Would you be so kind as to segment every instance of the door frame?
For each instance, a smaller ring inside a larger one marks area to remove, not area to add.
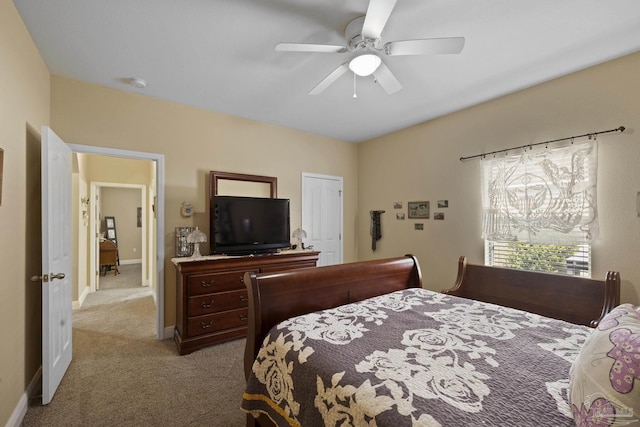
[[[159,341],[165,339],[164,315],[164,261],[165,257],[164,252],[164,155],[162,154],[135,151],[103,147],[72,144],[67,144],[71,149],[73,153],[79,153],[110,156],[139,160],[150,160],[156,162],[156,201],[155,205],[156,223],[156,281],[155,297],[156,305],[156,336]],[[149,234],[153,229],[149,227]],[[173,335],[171,330],[169,336]]]
[[[310,178],[328,180],[340,182],[340,190],[341,194],[340,201],[340,242],[339,240],[340,247],[339,262],[340,264],[344,262],[344,196],[343,198],[344,190],[344,178],[340,176],[302,172],[301,175],[301,216],[300,221],[301,227],[304,222],[304,203],[307,196],[307,190],[305,182],[305,178]]]
[[[147,234],[149,229],[149,225],[147,219],[147,186],[140,184],[126,184],[109,182],[91,181],[90,186],[90,197],[92,201],[96,200],[95,196],[105,188],[120,188],[140,190],[142,214],[141,240],[142,278],[142,286],[149,286],[149,282],[145,278],[144,272],[147,271],[148,266],[147,242],[148,244]],[[92,273],[90,283],[90,291],[94,292],[98,289],[99,277],[99,267],[98,263],[99,253],[99,240],[93,230],[98,230],[97,217],[96,213],[97,207],[95,202],[90,205],[90,228],[91,232],[89,236],[90,244],[90,264],[89,268]]]

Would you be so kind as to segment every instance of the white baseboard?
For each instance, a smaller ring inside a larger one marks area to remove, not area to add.
[[[6,427],[20,427],[25,416],[27,411],[28,405],[28,399],[25,391],[21,397],[16,407],[8,420],[7,419]]]
[[[82,293],[79,297],[78,301],[73,301],[72,304],[72,310],[76,310],[80,308],[86,299],[88,295],[91,291],[90,287],[85,287]]]
[[[168,326],[170,327],[165,327],[164,332],[164,339],[166,339],[173,338],[175,326]]]
[[[7,419],[6,427],[20,427],[28,409],[28,402],[29,396],[33,396],[35,391],[36,391],[41,378],[42,372],[42,368],[40,367],[28,385],[26,391],[22,395],[16,407],[8,420]]]
[[[140,264],[142,263],[142,259],[130,259],[128,260],[121,260],[119,261],[120,265]]]

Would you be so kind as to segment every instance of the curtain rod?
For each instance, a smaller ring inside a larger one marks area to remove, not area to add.
[[[540,145],[570,140],[577,138],[585,137],[589,137],[589,139],[596,136],[596,135],[614,132],[624,132],[625,128],[624,126],[620,126],[617,128],[608,130],[589,133],[581,135],[574,136],[562,138],[535,143],[523,145],[518,147],[514,147],[506,149],[498,150],[466,157],[460,157],[460,161],[462,161],[480,157],[484,158],[488,155],[493,155],[514,150],[530,148]]]

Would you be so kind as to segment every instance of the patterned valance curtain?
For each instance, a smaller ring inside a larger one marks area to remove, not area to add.
[[[517,241],[538,244],[577,244],[597,239],[599,231],[596,198],[597,176],[597,141],[591,141],[564,147],[525,151],[521,154],[482,159],[483,189],[483,237],[488,240],[501,241]]]

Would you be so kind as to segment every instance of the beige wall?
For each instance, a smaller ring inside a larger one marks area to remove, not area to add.
[[[638,303],[640,291],[639,253],[640,221],[636,214],[635,195],[640,189],[640,136],[640,99],[637,95],[637,76],[640,71],[640,53],[417,126],[358,145],[96,86],[60,77],[51,78],[10,0],[1,0],[0,7],[0,148],[4,148],[4,170],[0,224],[3,279],[0,283],[0,324],[4,325],[0,355],[0,424],[6,423],[41,363],[40,288],[27,279],[40,270],[40,239],[39,128],[48,124],[67,142],[165,154],[166,235],[157,237],[165,241],[165,325],[175,323],[175,282],[172,265],[167,261],[173,254],[173,227],[195,225],[208,229],[206,176],[210,170],[278,176],[279,197],[292,198],[292,228],[300,222],[301,172],[344,176],[345,190],[344,261],[415,253],[420,259],[426,286],[434,290],[450,286],[455,276],[455,261],[460,254],[468,255],[473,262],[482,262],[483,245],[480,236],[479,161],[458,162],[460,156],[624,125],[628,132],[600,137],[599,195],[602,239],[594,245],[594,275],[601,277],[607,268],[621,271],[623,279],[622,300]],[[415,200],[450,200],[445,221],[426,221],[422,232],[412,230],[413,220],[396,221],[392,202]],[[370,249],[368,210],[383,209],[383,237],[375,254]],[[189,220],[178,214],[182,201],[191,201],[197,214]],[[78,194],[87,189],[78,181]]]
[[[51,127],[65,142],[163,154],[165,158],[165,236],[159,236],[165,243],[165,327],[175,323],[175,270],[169,260],[174,255],[174,228],[178,226],[198,226],[208,233],[208,173],[212,170],[274,176],[278,178],[278,196],[291,199],[291,229],[299,228],[301,212],[300,206],[301,178],[302,171],[344,177],[345,207],[344,261],[356,261],[355,227],[357,194],[357,145],[276,126],[239,118],[54,76],[51,89]],[[180,214],[180,204],[185,201],[192,203],[196,215],[184,219]]]
[[[140,260],[142,255],[142,228],[137,226],[137,208],[141,206],[141,197],[142,193],[141,189],[129,188],[103,187],[101,193],[101,211],[104,225],[104,216],[113,216],[115,220],[119,259],[122,262],[133,260]]]
[[[87,171],[86,160],[86,156],[81,154],[73,154],[74,174],[73,173],[74,184],[74,191],[72,195],[73,210],[72,225],[74,232],[74,236],[72,240],[74,255],[72,268],[75,273],[72,277],[72,295],[74,308],[79,307],[88,293],[90,288],[89,258],[90,246],[89,238],[91,207],[90,195],[86,177]]]
[[[4,159],[0,213],[0,269],[2,276],[0,283],[0,324],[2,328],[0,354],[0,426],[9,420],[28,384],[40,365],[40,309],[41,299],[40,284],[28,281],[31,275],[40,273],[40,226],[39,139],[40,127],[49,123],[50,76],[43,62],[11,1],[3,0],[0,5],[0,146],[4,151]]]
[[[599,136],[599,164],[598,193],[601,239],[593,245],[593,277],[603,278],[607,270],[619,270],[622,278],[622,301],[638,303],[640,299],[640,220],[636,211],[636,194],[640,189],[640,100],[638,85],[640,70],[640,53],[638,53],[459,112],[370,141],[359,145],[359,200],[358,231],[359,255],[361,259],[377,258],[412,253],[420,260],[425,286],[436,291],[451,286],[456,277],[456,261],[460,255],[467,255],[472,262],[482,263],[484,247],[481,235],[480,160],[459,161],[460,157],[569,136],[626,126],[626,132]],[[405,213],[407,200],[429,200],[433,213],[436,200],[449,199],[444,221],[425,220],[424,231],[413,230],[414,220],[397,221],[393,201],[402,201]],[[374,254],[370,247],[368,211],[372,209],[383,209],[382,237]]]
[[[149,186],[153,177],[152,172],[152,161],[122,158],[91,154],[84,154],[86,169],[85,175],[88,182],[96,182],[120,184],[132,184]]]

